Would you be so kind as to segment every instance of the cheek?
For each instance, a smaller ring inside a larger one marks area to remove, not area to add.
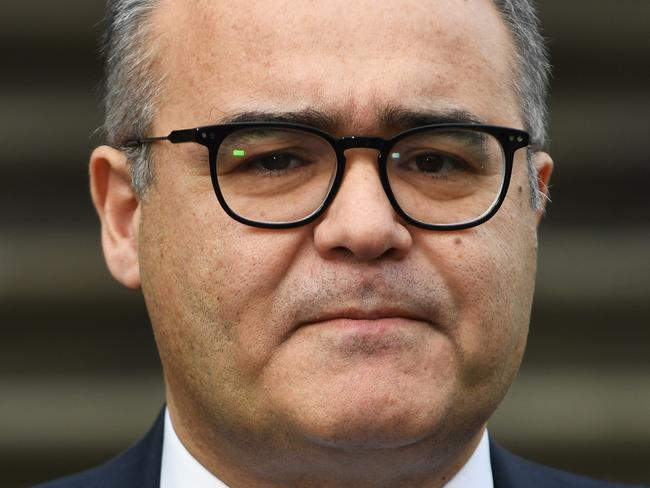
[[[532,298],[532,272],[529,264],[532,257],[521,253],[521,247],[511,239],[501,238],[499,231],[496,239],[479,239],[484,242],[491,242],[488,253],[482,245],[479,250],[469,242],[463,244],[467,258],[465,262],[464,282],[458,285],[461,289],[461,307],[463,311],[459,320],[459,342],[462,346],[462,356],[469,359],[466,380],[469,384],[478,384],[490,371],[510,375],[509,371],[517,368],[520,361],[527,334]],[[488,228],[481,233],[492,234]]]
[[[520,195],[515,184],[513,195],[490,221],[478,227],[438,237],[427,243],[427,251],[438,264],[454,298],[457,315],[450,333],[460,362],[461,380],[467,387],[491,384],[496,381],[504,385],[508,384],[518,369],[526,342],[534,285],[536,253],[536,233],[533,214],[525,189]]]
[[[274,232],[244,226],[230,219],[219,206],[211,187],[201,192],[179,185],[164,190],[173,197],[158,198],[152,193],[143,216],[140,251],[144,293],[162,354],[166,351],[170,362],[187,361],[186,367],[237,371],[254,375],[264,364],[282,336],[281,326],[270,322],[277,292],[304,239],[304,229]],[[192,198],[181,198],[179,193],[183,191]]]
[[[533,296],[536,265],[536,230],[533,224],[533,212],[525,195],[520,198],[514,198],[504,206],[501,216],[480,230],[481,237],[478,242],[488,243],[489,253],[476,247],[474,242],[467,242],[468,252],[473,256],[474,278],[469,281],[470,285],[481,289],[483,293],[470,290],[467,299],[476,305],[467,304],[468,313],[462,331],[467,338],[469,352],[481,356],[483,364],[478,363],[469,380],[483,376],[482,367],[487,365],[505,378],[511,378],[519,367],[527,337]],[[474,335],[471,329],[474,324],[480,324],[481,333]],[[521,206],[520,200],[525,200],[525,207]]]

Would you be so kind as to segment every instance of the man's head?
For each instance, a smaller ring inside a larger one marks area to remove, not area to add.
[[[160,142],[139,155],[104,146],[93,153],[91,167],[93,197],[102,221],[104,250],[110,270],[124,285],[143,289],[164,368],[169,406],[179,435],[206,466],[235,481],[242,481],[241,463],[251,477],[296,485],[338,479],[362,485],[372,477],[424,481],[435,466],[440,476],[452,474],[471,449],[517,372],[525,346],[534,283],[537,227],[541,211],[529,182],[539,182],[544,193],[552,161],[542,152],[516,152],[509,193],[496,216],[479,226],[457,231],[431,231],[409,225],[395,212],[382,188],[374,149],[346,150],[346,169],[338,194],[318,220],[297,228],[267,230],[244,225],[229,217],[215,199],[206,149],[200,145]],[[219,122],[246,114],[316,113],[333,136],[368,135],[389,138],[409,126],[391,123],[387,113],[467,113],[489,124],[530,130],[535,145],[544,145],[544,96],[547,66],[528,2],[477,0],[350,2],[161,1],[115,2],[114,33],[108,40],[108,132],[111,143]],[[134,182],[131,186],[128,157],[135,158]],[[129,19],[139,18],[138,29],[129,31]],[[140,101],[124,98],[139,91]],[[117,49],[131,42],[132,52]]]

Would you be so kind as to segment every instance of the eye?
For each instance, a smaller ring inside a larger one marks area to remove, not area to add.
[[[309,165],[310,162],[292,153],[284,152],[286,153],[271,153],[252,158],[241,169],[242,171],[257,173],[262,175],[275,176],[285,175],[294,170],[298,170]]]
[[[408,162],[404,165],[411,171],[417,171],[429,175],[439,175],[454,171],[469,171],[469,166],[464,161],[448,154],[437,152],[427,152],[416,155]]]
[[[272,154],[257,158],[251,162],[251,166],[257,166],[264,170],[273,172],[278,171],[286,170],[290,168],[295,159],[292,155],[285,153],[281,153],[277,154]]]
[[[446,162],[444,158],[437,154],[424,154],[416,156],[415,162],[417,169],[424,172],[439,172],[442,168]]]

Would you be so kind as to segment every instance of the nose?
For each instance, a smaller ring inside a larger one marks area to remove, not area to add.
[[[314,228],[314,238],[316,250],[325,258],[330,259],[350,255],[361,261],[370,261],[385,257],[399,260],[407,254],[413,243],[411,233],[399,216],[394,211],[383,189],[379,176],[376,151],[369,149],[351,149],[346,151],[346,169],[341,186],[333,201]]]

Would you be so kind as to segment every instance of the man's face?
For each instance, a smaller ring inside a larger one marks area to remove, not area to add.
[[[352,449],[409,446],[422,442],[466,442],[476,434],[502,398],[517,371],[525,345],[535,271],[537,214],[531,207],[524,150],[517,153],[509,196],[495,217],[483,225],[463,231],[426,231],[406,224],[395,213],[381,187],[375,150],[348,150],[346,175],[336,199],[320,219],[299,229],[267,230],[245,226],[229,218],[218,204],[211,185],[206,150],[197,144],[155,145],[155,181],[141,205],[138,251],[142,286],[162,358],[170,406],[180,429],[214,442],[227,440],[232,446],[276,448],[330,446]],[[154,16],[160,48],[157,67],[167,75],[152,133],[215,123],[244,112],[282,113],[312,110],[334,119],[333,135],[374,135],[388,137],[408,127],[385,127],[381,114],[390,108],[416,112],[468,111],[491,124],[522,128],[518,102],[512,93],[513,49],[507,29],[489,0],[312,2],[256,1],[164,1]]]

